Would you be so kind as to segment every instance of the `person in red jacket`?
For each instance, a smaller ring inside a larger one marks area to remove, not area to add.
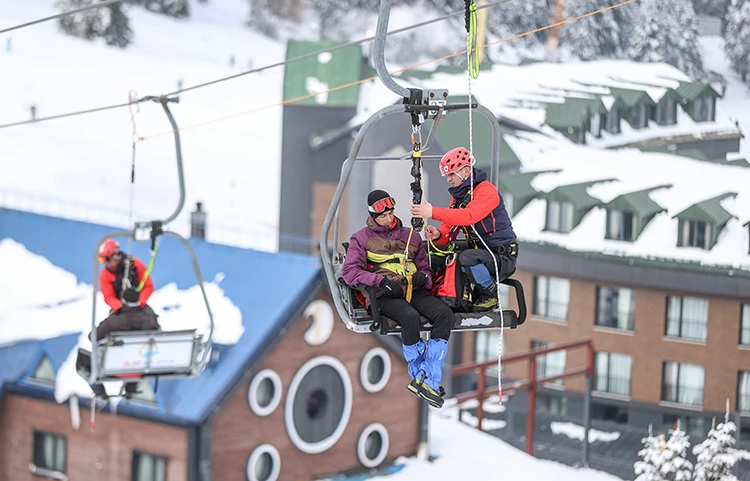
[[[509,277],[515,272],[518,248],[516,235],[501,195],[483,171],[473,167],[475,160],[467,148],[459,147],[446,153],[440,161],[440,174],[447,178],[452,199],[448,208],[433,207],[429,202],[412,206],[412,216],[441,221],[440,227],[426,226],[425,238],[445,245],[455,240],[462,231],[472,248],[461,252],[457,260],[475,288],[474,310],[488,310],[497,306],[497,283]]]
[[[130,287],[137,288],[145,276],[145,281],[139,293],[138,301],[141,307],[152,310],[146,303],[154,290],[154,286],[150,276],[146,277],[147,268],[142,262],[133,256],[129,256],[121,251],[119,243],[115,240],[110,238],[101,244],[99,251],[99,261],[106,264],[100,275],[100,289],[107,305],[109,305],[113,312],[118,312],[123,306],[122,297],[125,290]],[[129,263],[127,279],[123,283],[128,259]]]

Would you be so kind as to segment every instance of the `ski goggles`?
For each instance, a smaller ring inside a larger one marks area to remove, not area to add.
[[[387,211],[395,209],[395,199],[391,197],[388,197],[383,199],[376,201],[373,205],[368,207],[369,211],[376,214],[382,214]]]

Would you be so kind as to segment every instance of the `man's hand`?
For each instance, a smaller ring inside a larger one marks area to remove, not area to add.
[[[426,219],[430,219],[432,216],[433,206],[428,202],[421,204],[416,204],[412,205],[411,210],[412,216],[421,218]]]
[[[427,240],[435,240],[439,238],[441,234],[440,234],[439,230],[435,227],[430,225],[427,225],[425,229],[425,236]]]

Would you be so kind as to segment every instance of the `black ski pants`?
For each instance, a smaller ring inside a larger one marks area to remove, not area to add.
[[[397,322],[402,328],[402,344],[407,345],[413,345],[419,341],[421,324],[420,314],[429,320],[432,325],[431,335],[432,339],[443,339],[448,340],[453,326],[453,313],[450,307],[443,301],[432,295],[429,291],[422,289],[413,290],[411,302],[407,302],[405,298],[390,298],[382,295],[378,300],[381,314]]]

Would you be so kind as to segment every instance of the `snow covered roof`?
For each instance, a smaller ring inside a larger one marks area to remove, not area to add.
[[[92,289],[91,285],[93,245],[111,229],[107,227],[5,209],[0,211],[0,271],[16,273],[0,283],[0,358],[0,395],[4,385],[51,394],[61,403],[73,395],[90,397],[90,387],[74,370],[77,347],[91,348],[87,336],[91,326]],[[204,372],[195,378],[159,381],[155,406],[131,405],[117,407],[120,412],[178,423],[200,422],[210,409],[261,354],[298,307],[319,283],[320,264],[318,259],[308,255],[267,253],[192,240],[199,261],[215,323],[212,359]],[[148,302],[160,316],[160,324],[165,330],[195,328],[204,333],[207,327],[207,316],[196,314],[206,311],[185,247],[164,237],[152,275],[159,288]],[[28,380],[44,355],[49,359],[57,377],[55,387],[41,385]],[[134,243],[131,252],[140,259],[148,259],[147,243]],[[105,318],[108,309],[100,297],[96,318]]]

